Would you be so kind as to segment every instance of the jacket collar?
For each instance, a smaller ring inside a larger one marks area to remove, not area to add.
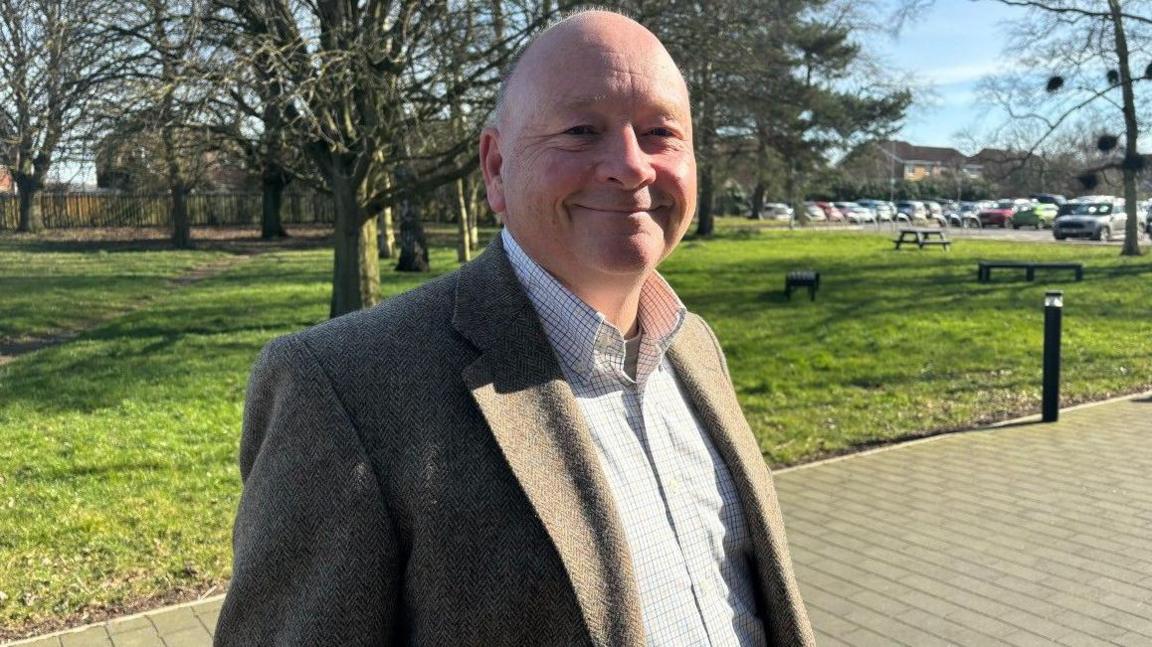
[[[463,370],[463,377],[511,469],[545,527],[566,570],[594,645],[644,645],[644,634],[639,593],[634,580],[626,536],[597,457],[590,432],[537,317],[506,256],[499,236],[478,259],[463,267],[458,276],[453,326],[480,351],[477,359]]]
[[[733,476],[752,538],[759,588],[761,612],[770,644],[791,645],[813,645],[814,639],[793,572],[784,530],[783,520],[772,479],[758,444],[741,411],[717,342],[705,323],[692,315],[692,320],[669,348],[668,358],[700,420]]]

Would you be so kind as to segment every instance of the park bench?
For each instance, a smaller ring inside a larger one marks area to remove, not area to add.
[[[1033,281],[1035,276],[1035,269],[1041,269],[1072,270],[1075,275],[1075,281],[1083,280],[1083,264],[1075,262],[1041,262],[1019,261],[979,261],[978,266],[978,282],[989,282],[991,269],[1008,269],[1025,270],[1026,281]]]
[[[786,297],[790,300],[793,289],[797,288],[806,287],[810,295],[810,299],[814,301],[816,291],[819,287],[820,281],[820,273],[809,270],[804,270],[800,271],[791,271],[787,273],[786,278],[785,291]]]
[[[950,249],[951,242],[947,237],[943,229],[915,228],[900,228],[898,238],[894,239],[895,249],[899,250],[904,243],[915,243],[918,249],[922,249],[926,246],[930,246],[934,245],[943,247],[946,251]]]

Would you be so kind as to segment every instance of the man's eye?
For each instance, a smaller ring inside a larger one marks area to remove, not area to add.
[[[652,135],[659,137],[674,137],[675,133],[669,128],[657,127],[659,128],[654,128],[647,132]]]
[[[596,134],[594,130],[591,126],[585,125],[580,125],[567,129],[563,134],[583,136]]]

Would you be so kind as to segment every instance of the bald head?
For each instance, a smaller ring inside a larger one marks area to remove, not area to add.
[[[683,236],[695,210],[696,175],[689,101],[684,79],[658,38],[635,21],[609,11],[588,11],[572,16],[541,33],[527,48],[506,83],[501,111],[480,136],[480,159],[489,204],[503,219],[508,231],[530,257],[591,306],[607,314],[625,332],[633,325],[640,285]]]
[[[572,71],[571,64],[592,54],[603,58],[641,56],[676,80],[676,89],[687,99],[688,91],[678,67],[657,37],[641,24],[621,14],[605,10],[585,10],[573,14],[553,24],[538,34],[512,63],[501,82],[495,109],[490,120],[491,126],[507,126],[506,118],[527,100],[532,100],[532,92],[541,78],[560,76]]]

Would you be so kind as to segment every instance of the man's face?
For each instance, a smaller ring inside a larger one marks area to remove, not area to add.
[[[481,153],[490,204],[530,256],[578,294],[632,284],[649,272],[675,247],[689,226],[695,206],[696,174],[687,92],[677,69],[652,35],[634,23],[625,23],[641,35],[616,27],[604,33],[535,45],[544,50],[526,55],[510,87],[505,112],[496,129],[484,132]]]

